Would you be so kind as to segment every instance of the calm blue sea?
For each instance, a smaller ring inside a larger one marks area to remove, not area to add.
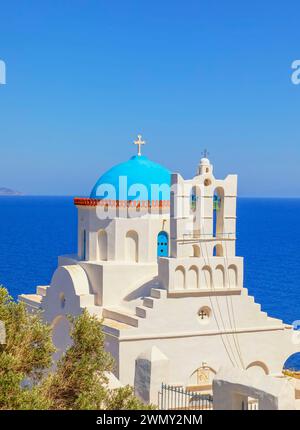
[[[238,202],[237,239],[237,254],[245,257],[245,285],[258,302],[262,304],[262,309],[272,316],[281,318],[289,324],[300,318],[300,231],[298,224],[300,217],[300,199],[252,199],[240,198]],[[19,293],[34,293],[36,285],[50,284],[51,276],[57,265],[57,255],[76,252],[77,216],[72,197],[0,197],[0,283],[7,287],[11,295],[16,298]],[[288,365],[300,369],[300,359],[293,359]]]

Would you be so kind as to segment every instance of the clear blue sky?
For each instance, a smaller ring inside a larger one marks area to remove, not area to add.
[[[22,1],[11,0],[2,3],[0,13],[0,58],[7,64],[7,85],[0,85],[0,129],[1,135],[0,184],[31,194],[60,194],[87,195],[99,175],[114,164],[128,159],[135,151],[132,142],[139,131],[148,142],[143,154],[188,178],[194,174],[202,149],[208,147],[217,176],[223,177],[228,173],[239,173],[239,194],[243,196],[300,196],[300,87],[291,83],[291,62],[300,58],[299,24],[300,20],[300,1],[239,1],[163,0],[105,0],[64,0]]]

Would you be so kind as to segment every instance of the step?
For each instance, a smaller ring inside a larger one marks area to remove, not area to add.
[[[106,334],[110,334],[119,337],[121,331],[127,330],[131,330],[132,328],[132,326],[114,320],[108,319],[110,318],[105,318],[103,321],[103,332]]]
[[[25,305],[30,307],[31,308],[36,309],[36,310],[41,308],[41,306],[42,296],[37,294],[22,294],[18,296],[19,301],[24,303]]]
[[[268,321],[273,322],[274,324],[278,323],[276,324],[280,323],[278,324],[283,324],[283,320],[276,318],[268,316]]]
[[[258,303],[254,302],[253,305],[254,303],[255,308],[259,311],[261,311],[261,305]]]
[[[103,316],[104,318],[108,318],[134,327],[138,327],[138,319],[136,315],[128,313],[128,312],[118,308],[105,308],[103,311]]]
[[[95,305],[95,296],[92,294],[83,294],[85,295],[80,295],[80,306],[82,307],[86,307]]]
[[[47,292],[47,288],[50,286],[37,286],[37,290],[36,291],[38,295],[45,297]]]
[[[154,298],[160,299],[164,295],[166,294],[166,290],[155,288],[151,288],[151,297]]]
[[[147,313],[145,308],[137,306],[136,309],[136,315],[141,318],[146,318]]]
[[[144,298],[143,302],[143,306],[150,308],[153,308],[154,304],[154,302],[153,298],[149,297],[145,297],[147,298]]]

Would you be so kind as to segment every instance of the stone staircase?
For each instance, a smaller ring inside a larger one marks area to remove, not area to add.
[[[41,296],[44,297],[45,297],[47,293],[47,288],[50,286],[46,285],[48,286],[37,286],[36,290],[36,294]]]
[[[145,298],[141,299],[141,304],[135,308],[135,313],[121,307],[114,307],[116,306],[108,307],[103,309],[103,318],[111,320],[116,321],[125,325],[129,328],[133,327],[137,328],[142,319],[146,318],[148,313],[155,307],[155,302],[166,296],[167,293],[166,290],[158,288],[151,288],[150,292],[150,296]]]
[[[19,300],[24,303],[29,311],[32,312],[37,311],[42,308],[43,301],[47,295],[47,290],[49,287],[49,285],[45,286],[37,286],[36,290],[36,294],[23,294],[19,296]],[[83,294],[78,297],[79,299],[80,306],[83,310],[85,307],[90,314],[95,316],[102,317],[102,308],[95,304],[95,294]]]
[[[247,295],[249,302],[254,306],[256,310],[260,315],[262,319],[267,321],[269,322],[273,322],[276,324],[282,324],[283,322],[283,321],[277,318],[271,317],[267,314],[267,312],[261,310],[261,304],[255,302],[255,298],[253,296]]]
[[[44,297],[45,297],[47,293],[47,288],[50,286],[37,286],[36,290],[36,294],[23,294],[18,296],[18,299],[25,304],[28,311],[31,312],[35,312],[42,308],[42,301]]]

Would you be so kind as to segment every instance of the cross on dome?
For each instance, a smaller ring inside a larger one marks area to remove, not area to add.
[[[209,153],[207,149],[205,148],[203,152],[202,153],[202,154],[204,158],[208,158]]]
[[[145,144],[146,142],[142,140],[142,135],[139,134],[137,137],[137,140],[134,141],[134,144],[138,146],[138,156],[139,156],[143,155],[141,153],[141,146]]]

